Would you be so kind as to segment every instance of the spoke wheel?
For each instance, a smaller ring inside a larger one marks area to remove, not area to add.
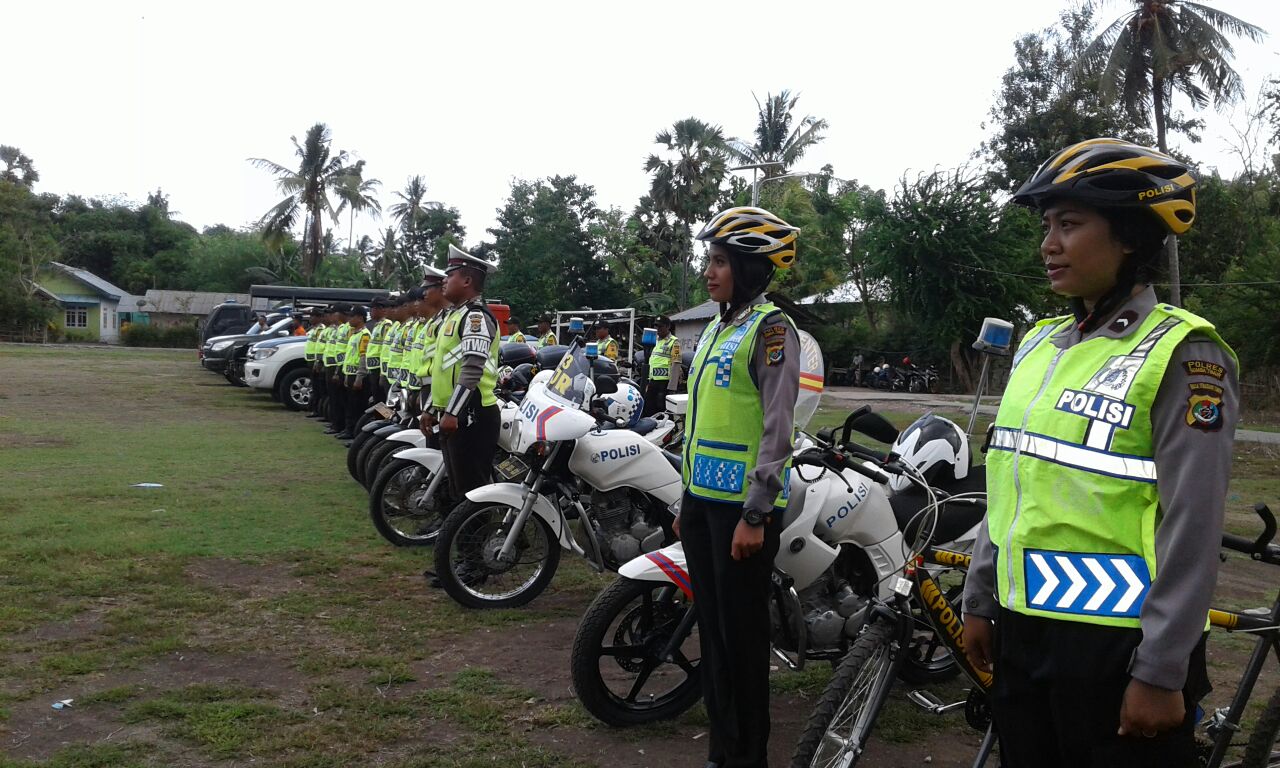
[[[442,480],[436,490],[434,498],[428,498],[427,492],[434,476],[430,471],[416,462],[403,459],[393,459],[384,466],[370,488],[370,515],[374,526],[383,537],[397,546],[426,546],[432,544],[438,535],[443,520],[452,506],[447,480]]]
[[[508,516],[514,518],[518,510],[504,504],[478,503],[467,500],[460,503],[448,516],[434,545],[435,572],[446,592],[461,605],[476,608],[514,607],[528,603],[544,590],[554,575],[560,556],[560,547],[548,524],[536,514],[530,514],[519,534],[510,560],[502,560],[500,553],[509,529]]]

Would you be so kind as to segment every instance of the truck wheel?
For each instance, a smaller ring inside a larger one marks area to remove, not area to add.
[[[304,367],[298,367],[286,372],[278,385],[282,403],[290,410],[299,411],[309,408],[313,394],[312,373]]]

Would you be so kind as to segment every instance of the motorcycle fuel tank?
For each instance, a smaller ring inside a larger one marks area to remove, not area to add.
[[[577,439],[569,464],[569,470],[592,486],[603,491],[624,487],[633,487],[650,494],[669,506],[681,495],[681,475],[662,454],[660,449],[635,432],[619,429],[603,431],[595,430]]]

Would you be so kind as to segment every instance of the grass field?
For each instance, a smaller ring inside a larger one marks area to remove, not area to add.
[[[502,612],[463,611],[421,579],[428,553],[395,549],[378,538],[368,521],[366,495],[346,473],[343,448],[303,416],[199,369],[191,352],[0,346],[0,515],[0,768],[28,767],[263,765],[280,766],[628,766],[698,764],[705,754],[706,716],[696,710],[674,723],[622,731],[598,726],[574,701],[568,680],[568,653],[577,619],[607,579],[566,558],[551,590],[525,609]],[[896,703],[870,765],[917,764],[928,754],[934,765],[967,765],[977,740],[956,718],[935,719]],[[1251,532],[1248,508],[1254,500],[1280,500],[1280,450],[1251,444],[1239,450],[1230,505],[1232,529]],[[772,761],[782,766],[827,672],[813,667],[802,674],[776,673]],[[1231,563],[1225,602],[1244,605],[1267,599],[1276,575],[1239,570]],[[1224,677],[1238,665],[1241,638],[1228,638],[1215,660]],[[904,410],[887,414],[901,427],[915,417]],[[843,416],[823,409],[814,426]],[[71,698],[71,708],[55,712],[52,702]],[[159,489],[132,488],[139,482],[162,483]]]

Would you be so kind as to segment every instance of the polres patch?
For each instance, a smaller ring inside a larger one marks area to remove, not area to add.
[[[1186,417],[1187,426],[1207,432],[1219,431],[1223,424],[1222,402],[1223,388],[1215,385],[1204,383],[1193,383],[1188,386],[1191,393],[1188,399],[1188,409]]]
[[[766,340],[765,352],[766,358],[766,364],[771,366],[781,364],[785,359],[785,337],[777,337],[776,340]]]
[[[1194,360],[1184,361],[1183,365],[1188,375],[1193,376],[1206,376],[1214,378],[1218,380],[1223,380],[1225,375],[1225,369],[1222,365],[1208,361]]]

